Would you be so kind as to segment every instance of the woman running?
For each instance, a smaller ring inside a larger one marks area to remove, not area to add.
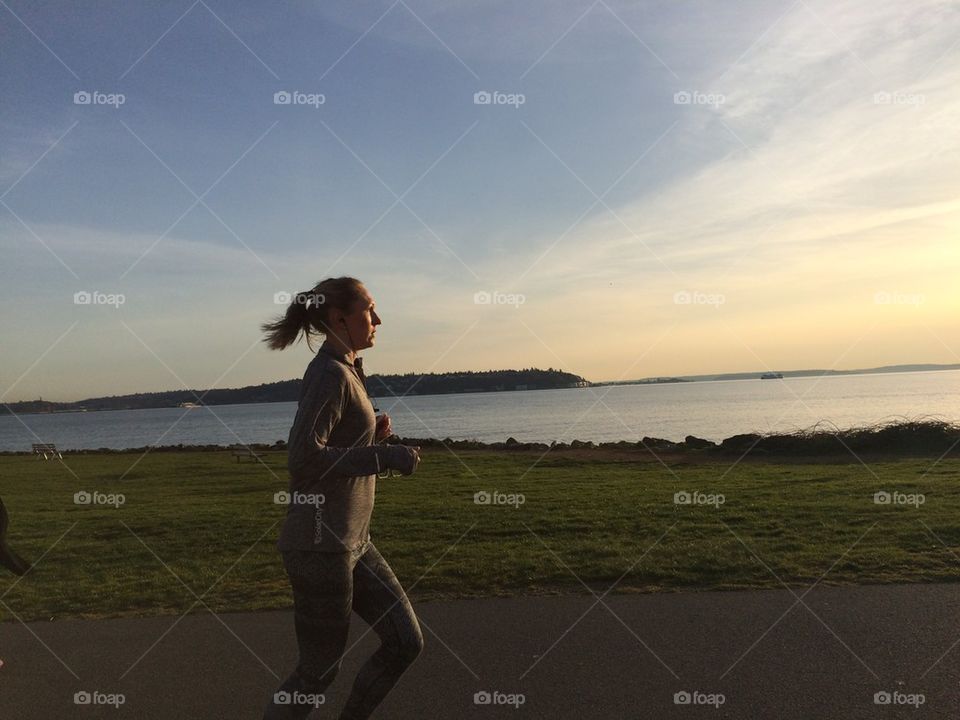
[[[361,359],[355,353],[374,345],[375,327],[381,323],[371,296],[361,282],[351,276],[325,279],[308,292],[297,294],[281,318],[261,326],[270,349],[284,349],[304,334],[309,348],[311,337],[321,334],[326,337],[304,373],[297,413],[288,439],[289,506],[278,544],[293,591],[299,662],[292,674],[283,682],[265,711],[264,720],[302,719],[326,699],[321,696],[340,671],[352,610],[373,627],[382,643],[361,669],[339,719],[368,718],[424,647],[419,622],[400,583],[369,537],[377,474],[390,468],[409,476],[419,464],[419,447],[377,444],[392,434],[388,415],[376,416],[366,391]]]

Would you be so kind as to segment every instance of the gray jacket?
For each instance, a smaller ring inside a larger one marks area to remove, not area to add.
[[[369,525],[374,505],[377,473],[386,468],[385,457],[388,447],[375,444],[375,415],[362,378],[362,361],[356,368],[328,341],[324,341],[304,373],[297,413],[288,437],[289,506],[277,545],[279,550],[310,550],[328,552],[344,552],[364,549],[370,538]]]

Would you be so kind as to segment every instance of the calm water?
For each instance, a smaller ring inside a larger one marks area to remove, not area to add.
[[[395,431],[402,436],[504,441],[509,435],[522,442],[637,440],[644,435],[681,441],[688,433],[716,441],[738,433],[795,430],[824,420],[842,428],[902,417],[930,416],[960,422],[960,370],[936,372],[859,375],[834,377],[703,382],[684,384],[614,386],[573,389],[409,397],[402,400],[378,398],[378,408],[390,414]],[[0,450],[28,450],[33,442],[53,442],[61,449],[142,447],[147,445],[265,443],[285,440],[296,412],[296,403],[270,403],[189,409],[178,408],[100,412],[0,416]]]

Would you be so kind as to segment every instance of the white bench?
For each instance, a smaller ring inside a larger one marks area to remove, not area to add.
[[[46,461],[48,457],[59,457],[62,461],[62,455],[56,448],[55,444],[49,443],[34,443],[32,446],[32,453],[38,456],[42,455]]]
[[[242,458],[250,457],[253,460],[261,460],[261,454],[244,445],[232,445],[230,448],[234,457],[236,457],[238,464]]]

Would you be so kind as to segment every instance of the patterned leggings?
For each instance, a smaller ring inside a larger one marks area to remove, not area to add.
[[[368,542],[365,550],[341,553],[306,551],[289,551],[282,553],[284,564],[294,592],[295,610],[295,626],[299,649],[299,665],[280,687],[265,711],[264,720],[304,720],[321,699],[312,697],[323,693],[339,672],[347,639],[352,609],[368,623],[380,637],[381,645],[359,672],[339,720],[356,720],[369,718],[377,706],[422,651],[423,638],[417,618],[404,591],[390,567],[372,543]]]

